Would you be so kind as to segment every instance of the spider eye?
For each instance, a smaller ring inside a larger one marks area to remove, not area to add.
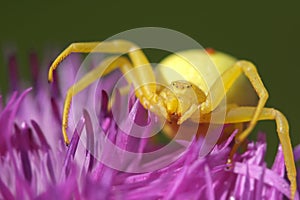
[[[190,84],[185,87],[190,88],[193,86]]]

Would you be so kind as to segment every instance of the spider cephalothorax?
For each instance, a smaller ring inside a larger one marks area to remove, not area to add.
[[[200,108],[200,104],[204,102],[206,99],[206,95],[203,91],[193,84],[188,81],[183,80],[179,80],[171,83],[169,87],[165,87],[160,93],[159,91],[159,98],[162,102],[163,100],[163,105],[166,109],[168,115],[168,119],[176,117],[178,121],[178,124],[180,124],[194,114],[196,110]]]

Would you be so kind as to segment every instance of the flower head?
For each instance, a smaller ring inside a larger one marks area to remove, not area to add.
[[[61,125],[63,97],[70,85],[74,83],[80,60],[75,54],[65,61],[60,74],[56,74],[54,84],[50,86],[46,83],[45,72],[42,67],[37,66],[36,57],[32,53],[31,60],[33,79],[32,88],[23,90],[17,77],[15,62],[10,62],[11,87],[16,92],[11,92],[5,106],[0,107],[0,174],[0,197],[4,199],[72,199],[203,199],[264,199],[281,199],[290,195],[289,185],[285,177],[285,170],[282,150],[280,145],[272,167],[268,168],[264,160],[266,152],[266,142],[264,133],[259,134],[257,141],[250,141],[247,145],[247,150],[236,155],[233,169],[226,169],[226,162],[234,136],[235,131],[224,141],[215,145],[210,154],[204,157],[199,157],[199,152],[203,140],[194,138],[177,159],[157,169],[154,167],[172,156],[167,155],[145,162],[152,171],[133,173],[130,169],[134,168],[143,158],[138,156],[126,158],[124,152],[133,152],[139,155],[161,149],[162,145],[147,137],[139,138],[127,134],[120,124],[124,124],[128,132],[132,130],[133,122],[145,126],[145,134],[151,131],[154,127],[148,125],[155,117],[142,107],[132,95],[117,97],[114,103],[117,110],[127,102],[127,112],[121,119],[114,119],[112,111],[108,105],[110,92],[114,81],[121,75],[117,72],[103,79],[101,87],[97,87],[93,98],[99,101],[95,109],[96,120],[101,129],[94,129],[94,114],[83,106],[79,108],[79,118],[68,128],[73,134],[69,147],[65,147],[61,133]],[[78,102],[86,102],[90,95],[88,89],[79,97]],[[120,154],[111,148],[110,143],[122,150]],[[295,150],[296,161],[300,158],[298,146]],[[176,143],[184,146],[186,142],[177,140]],[[119,168],[112,167],[115,162],[119,164]]]

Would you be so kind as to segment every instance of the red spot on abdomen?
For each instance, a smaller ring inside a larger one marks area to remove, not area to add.
[[[205,48],[206,52],[209,54],[214,54],[215,53],[215,49],[211,48]]]

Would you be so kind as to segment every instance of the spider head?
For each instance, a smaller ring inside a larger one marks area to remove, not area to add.
[[[164,99],[167,111],[169,115],[170,116],[174,116],[179,117],[183,115],[187,112],[188,112],[190,108],[192,105],[197,106],[199,105],[206,100],[206,95],[203,91],[193,84],[188,81],[183,80],[179,80],[171,83],[171,84],[167,90],[162,90],[164,91],[160,94]]]
[[[206,94],[199,88],[193,84],[188,81],[184,80],[180,80],[176,81],[173,81],[171,84],[171,89],[172,91],[178,99],[183,103],[190,104],[188,103],[200,104],[206,100]]]

